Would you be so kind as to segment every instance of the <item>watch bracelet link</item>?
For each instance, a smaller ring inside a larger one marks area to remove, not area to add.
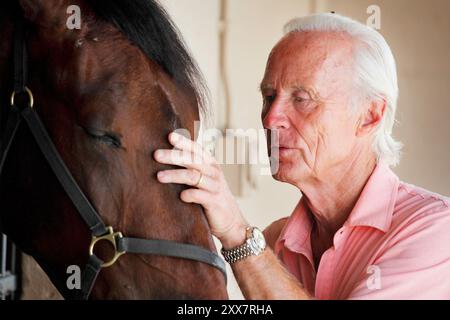
[[[253,255],[250,247],[248,243],[247,242],[237,247],[229,250],[225,250],[222,248],[221,252],[224,257],[224,258],[228,263],[232,264],[249,256]]]

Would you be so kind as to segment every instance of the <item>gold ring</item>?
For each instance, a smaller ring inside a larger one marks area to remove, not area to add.
[[[199,187],[199,186],[203,180],[204,174],[203,176],[202,172],[198,171],[200,174],[200,176],[197,182],[194,186],[195,187]]]

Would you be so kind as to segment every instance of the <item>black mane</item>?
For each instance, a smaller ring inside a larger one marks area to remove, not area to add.
[[[167,13],[156,0],[90,0],[89,4],[100,18],[111,23],[126,35],[131,42],[138,47],[151,59],[163,68],[175,81],[179,85],[190,90],[195,94],[197,101],[200,110],[204,111],[206,101],[206,88],[201,74],[196,63],[190,55],[182,38],[177,28]]]

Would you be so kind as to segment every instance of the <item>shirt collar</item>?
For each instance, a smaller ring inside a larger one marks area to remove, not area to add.
[[[356,203],[347,220],[344,224],[346,226],[367,226],[379,229],[384,232],[388,230],[391,224],[398,187],[399,182],[398,178],[383,161],[380,161],[375,168]],[[299,253],[304,253],[312,262],[311,251],[310,237],[312,226],[312,221],[305,201],[302,197],[283,228],[275,245],[275,253],[277,254],[282,249],[283,245],[290,250]]]
[[[394,174],[387,164],[381,161],[376,167],[365,186],[358,200],[344,225],[353,226],[367,226],[379,229],[385,233],[391,225],[395,202],[397,194],[399,181],[398,177]]]
[[[304,254],[312,263],[312,251],[310,238],[312,227],[312,218],[311,218],[304,198],[302,197],[283,228],[275,245],[275,252],[277,255],[283,246],[287,248],[291,251]]]

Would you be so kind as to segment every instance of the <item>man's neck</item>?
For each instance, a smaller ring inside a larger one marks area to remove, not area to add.
[[[316,230],[319,234],[327,234],[332,238],[336,231],[344,224],[351,212],[376,165],[376,161],[374,158],[360,159],[356,159],[335,167],[326,174],[324,180],[315,179],[312,183],[303,183],[299,186],[313,217]]]

